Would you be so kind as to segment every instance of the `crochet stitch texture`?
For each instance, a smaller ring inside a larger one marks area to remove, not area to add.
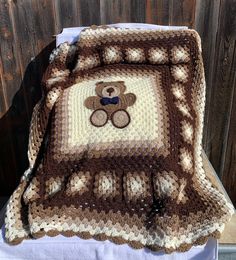
[[[108,239],[119,244],[126,243],[135,248],[145,247],[154,250],[164,250],[168,253],[175,251],[186,251],[193,245],[205,243],[209,237],[219,237],[233,212],[232,205],[228,203],[224,196],[206,177],[202,161],[202,135],[205,98],[205,83],[199,35],[193,30],[161,31],[157,30],[121,29],[100,27],[85,29],[81,34],[80,40],[73,45],[63,43],[50,55],[50,62],[42,80],[43,96],[34,109],[30,129],[28,154],[30,167],[21,179],[8,204],[5,222],[7,243],[17,244],[26,238],[62,234],[66,236],[78,235],[82,238]],[[95,87],[105,81],[97,93]]]

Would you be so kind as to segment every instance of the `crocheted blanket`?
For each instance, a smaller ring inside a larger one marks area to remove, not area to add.
[[[163,31],[159,30],[121,29],[98,27],[92,27],[83,31],[79,41],[72,45],[64,43],[54,50],[50,57],[50,62],[42,80],[43,96],[34,109],[31,122],[28,153],[30,166],[22,178],[19,185],[11,197],[7,208],[6,219],[6,241],[11,244],[20,243],[23,239],[32,237],[37,238],[45,235],[52,236],[59,234],[67,236],[77,235],[84,239],[93,238],[100,240],[108,239],[119,244],[126,243],[135,248],[145,247],[154,250],[164,250],[168,253],[175,251],[186,251],[193,245],[204,244],[209,237],[218,237],[233,212],[233,208],[218,189],[213,186],[205,174],[202,163],[202,136],[205,95],[205,83],[199,35],[193,30]]]

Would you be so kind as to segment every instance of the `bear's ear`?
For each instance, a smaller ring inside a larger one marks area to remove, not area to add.
[[[101,82],[97,82],[96,85],[95,91],[98,96],[102,97],[102,91],[104,87],[104,83],[102,80]]]
[[[119,88],[120,89],[120,93],[124,93],[126,89],[126,85],[125,87],[124,81],[117,81],[116,84]]]

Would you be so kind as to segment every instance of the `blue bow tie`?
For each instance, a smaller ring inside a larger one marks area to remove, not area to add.
[[[104,97],[100,100],[100,103],[103,105],[114,104],[118,104],[119,100],[119,96],[118,98],[117,96],[112,98]]]

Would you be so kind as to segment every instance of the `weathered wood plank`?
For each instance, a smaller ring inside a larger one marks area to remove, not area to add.
[[[76,27],[81,25],[81,17],[79,14],[79,1],[71,1],[65,0],[62,0],[58,1],[53,1],[54,7],[55,16],[56,26],[56,33],[59,33],[63,28],[70,27]]]
[[[0,143],[1,173],[2,171],[1,181],[0,185],[2,186],[0,189],[2,192],[12,190],[15,186],[15,181],[18,181],[17,170],[17,166],[14,141],[12,137],[14,136],[13,130],[10,126],[10,123],[8,119],[6,120],[7,111],[12,105],[13,98],[17,91],[16,85],[21,83],[21,76],[17,55],[18,48],[17,47],[17,42],[14,33],[14,25],[12,22],[10,10],[8,1],[1,1],[0,4],[0,62],[1,84],[0,101],[2,101],[1,107],[4,107],[3,115],[2,115],[0,123]],[[8,131],[4,131],[5,128]]]
[[[170,1],[160,0],[151,0],[146,2],[146,21],[147,23],[163,25],[169,25],[169,17]]]
[[[41,95],[40,83],[43,72],[47,65],[49,53],[52,49],[45,48],[50,41],[52,41],[51,35],[54,34],[54,23],[51,19],[52,15],[52,6],[50,2],[45,0],[35,1],[29,1],[25,0],[20,2],[12,1],[6,1],[7,5],[7,10],[3,13],[9,15],[9,23],[12,27],[11,32],[13,36],[6,45],[13,51],[12,58],[15,59],[15,64],[19,63],[19,69],[9,68],[12,73],[20,72],[21,79],[18,82],[15,76],[13,88],[14,90],[14,97],[11,102],[11,107],[4,116],[0,119],[0,145],[1,167],[5,181],[1,182],[0,192],[4,194],[9,194],[15,187],[18,182],[20,177],[28,165],[27,155],[28,135],[29,124],[33,107]],[[3,63],[3,68],[5,71],[10,62],[4,58]],[[2,46],[1,40],[1,54],[4,49],[4,55],[8,54]],[[8,82],[6,85],[7,91],[10,90]],[[44,53],[48,50],[46,55]]]
[[[79,3],[79,14],[81,21],[81,25],[84,26],[88,26],[94,24],[99,25],[101,24],[100,9],[100,1],[98,0],[80,0]]]
[[[22,87],[25,91],[24,95],[27,106],[29,117],[31,116],[32,110],[33,107],[39,98],[41,92],[39,84],[44,70],[47,64],[47,60],[42,60],[40,55],[35,61],[35,57],[41,52],[41,50],[45,47],[53,40],[52,36],[55,32],[55,24],[54,20],[53,7],[51,1],[41,0],[34,0],[30,1],[24,0],[20,2],[11,2],[12,15],[15,21],[15,28],[20,49],[19,54],[19,58],[21,62],[21,65],[24,76]],[[25,73],[27,68],[27,74]]]
[[[124,1],[118,0],[112,0],[114,1],[106,0],[100,0],[100,8],[101,24],[107,24],[118,23],[131,22],[131,19],[130,14],[131,16],[130,0],[125,1],[125,3],[124,5]]]
[[[146,1],[140,0],[130,0],[130,7],[131,15],[130,13],[131,18],[131,22],[136,23],[145,23],[146,17],[146,11],[145,13],[146,7]]]
[[[195,0],[172,0],[170,6],[170,13],[169,24],[171,25],[182,26],[184,25],[190,27],[188,28],[192,28],[194,26],[195,20],[194,21],[195,13],[195,9],[196,3],[195,5]]]
[[[235,17],[236,9],[236,0],[231,1],[225,1],[224,4],[225,13],[226,17],[224,15],[225,23],[223,28],[222,37],[223,45],[225,49],[223,57],[222,82],[227,90],[228,94],[228,100],[229,108],[228,113],[226,118],[225,133],[225,139],[222,144],[224,145],[221,159],[220,170],[220,174],[222,177],[222,181],[235,205],[236,205],[236,139],[236,77],[236,15]]]
[[[233,79],[234,93],[232,104],[230,119],[229,124],[228,138],[227,139],[225,155],[223,159],[224,162],[222,170],[222,181],[234,205],[236,205],[236,152],[236,140],[235,136],[236,130],[236,79],[235,72],[233,76],[232,74]],[[236,69],[236,50],[235,48],[234,57],[234,72]]]
[[[211,138],[210,127],[210,114],[209,114],[212,109],[210,105],[210,101],[212,96],[213,88],[214,71],[215,65],[214,66],[215,55],[216,47],[217,49],[216,40],[219,22],[220,0],[213,1],[209,0],[201,1],[203,0],[196,0],[196,4],[195,25],[194,27],[198,32],[201,38],[202,43],[203,57],[205,73],[206,81],[206,95],[205,118],[204,124],[203,147],[208,157],[211,149],[210,142]],[[220,169],[216,169],[217,171]]]
[[[236,25],[235,15],[236,1],[197,1],[196,27],[202,39],[203,51],[207,88],[206,96],[205,123],[203,145],[213,165],[223,182],[223,183],[233,202],[236,203],[235,178],[235,128],[234,117],[235,97],[232,99],[235,88],[235,66],[236,58],[235,57]]]
[[[208,101],[209,105],[208,132],[208,144],[210,148],[209,155],[210,160],[218,173],[222,178],[222,166],[224,162],[225,154],[225,147],[228,134],[228,129],[231,105],[232,101],[233,87],[230,81],[231,75],[236,72],[231,70],[234,68],[234,56],[235,34],[235,18],[236,20],[235,11],[235,0],[227,1],[223,0],[220,7],[218,32],[216,41],[214,65],[213,69],[211,97]]]
[[[12,100],[14,96],[17,91],[16,85],[20,83],[22,78],[20,73],[19,62],[17,59],[16,54],[18,50],[17,47],[16,40],[14,36],[14,30],[10,15],[8,1],[1,1],[0,4],[0,46],[1,52],[0,60],[0,65],[2,88],[2,94],[4,95],[5,107],[5,112],[11,106]]]
[[[56,27],[54,13],[54,8],[53,4],[51,0],[34,0],[32,8],[33,7],[35,18],[35,27],[37,47],[37,54],[53,40],[52,35],[56,33]]]
[[[195,13],[195,7],[196,5],[195,0],[176,0],[166,1],[158,0],[160,1],[152,0],[150,1],[146,1],[146,22],[151,23],[156,23],[162,25],[175,25],[184,26],[182,25],[189,26],[187,27],[191,28],[194,26],[195,20],[194,21]]]
[[[30,121],[31,112],[33,105],[34,101],[29,97],[29,93],[31,93],[35,91],[33,79],[39,80],[39,71],[36,71],[32,66],[30,73],[26,78],[25,71],[27,66],[34,58],[37,52],[37,36],[35,27],[36,23],[37,16],[31,15],[35,13],[33,6],[33,1],[26,1],[24,0],[20,2],[19,1],[15,2],[10,2],[10,6],[12,18],[14,22],[16,36],[19,46],[18,58],[20,62],[21,67],[21,71],[24,77],[22,83],[23,93],[23,97],[25,101],[25,105],[23,109],[27,111],[28,119]],[[18,90],[20,87],[18,85]],[[25,80],[28,79],[28,81]]]

